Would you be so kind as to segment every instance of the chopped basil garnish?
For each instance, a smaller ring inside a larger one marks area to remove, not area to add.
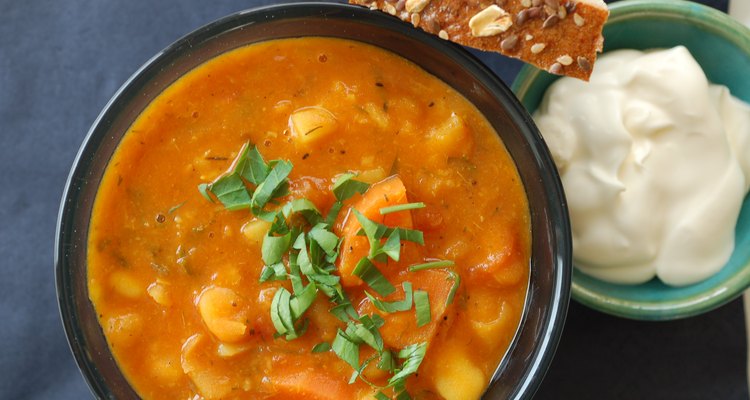
[[[359,262],[354,269],[352,273],[361,279],[378,294],[383,297],[387,296],[395,291],[395,287],[386,279],[378,269],[368,258],[364,257]]]
[[[452,261],[448,260],[439,260],[441,261],[436,261],[413,265],[409,267],[409,271],[413,272],[428,269],[442,268],[454,266],[456,264]]]
[[[369,184],[359,181],[353,179],[356,175],[350,173],[346,173],[339,176],[333,185],[332,190],[337,200],[342,202],[348,199],[357,193],[363,194],[369,187]]]
[[[291,238],[291,234],[289,232],[281,236],[274,236],[266,235],[262,243],[262,258],[266,266],[281,262],[283,256],[289,249]]]
[[[417,327],[421,327],[427,324],[431,321],[431,312],[428,294],[426,291],[416,290],[413,295],[414,299],[414,306],[416,314]]]
[[[336,200],[325,217],[312,202],[306,199],[295,199],[279,205],[275,200],[288,194],[291,162],[284,160],[265,161],[256,147],[248,143],[242,149],[231,170],[210,183],[199,184],[198,190],[208,201],[221,203],[228,210],[250,209],[257,218],[271,223],[261,246],[261,254],[264,264],[259,281],[290,280],[292,292],[282,286],[278,288],[271,303],[270,317],[278,336],[293,340],[305,333],[310,321],[303,316],[322,292],[334,305],[329,311],[347,326],[339,329],[333,342],[320,342],[311,349],[314,354],[331,350],[354,369],[351,384],[358,378],[382,391],[391,387],[397,400],[412,399],[405,389],[405,380],[417,371],[425,355],[427,343],[416,343],[399,350],[386,348],[379,329],[386,323],[378,314],[360,316],[342,288],[335,264],[338,258],[341,241],[332,229],[344,202],[356,194],[364,194],[371,185],[354,179],[355,174],[341,174],[331,188]],[[382,299],[396,290],[373,262],[399,261],[403,240],[425,245],[422,231],[384,225],[371,220],[352,209],[362,228],[357,234],[367,236],[370,247],[368,256],[359,261],[352,273],[364,281]],[[375,308],[386,313],[408,311],[414,307],[417,324],[420,328],[431,321],[431,313],[428,293],[420,290],[414,291],[410,282],[402,282],[404,296],[402,300],[387,302],[365,292]],[[446,267],[454,283],[446,302],[451,303],[461,279],[452,269],[451,261],[438,261],[410,266],[409,271]],[[392,374],[385,388],[370,383],[362,374],[366,366],[376,360],[379,369]],[[426,207],[418,202],[380,208],[380,215]],[[363,344],[371,347],[377,353],[360,364],[360,348]],[[380,390],[375,397],[379,400],[388,400],[389,396]]]
[[[267,176],[265,180],[258,185],[253,193],[251,201],[253,210],[256,213],[264,208],[268,201],[275,197],[279,197],[281,191],[285,190],[286,180],[292,169],[292,165],[291,162],[283,160],[276,160],[275,164]]]
[[[410,282],[404,282],[402,285],[405,295],[404,299],[399,301],[389,302],[383,301],[376,298],[367,292],[365,291],[366,295],[375,307],[382,312],[391,313],[411,310],[413,299],[412,286]]]
[[[223,176],[208,186],[208,190],[215,195],[219,202],[223,204],[225,208],[233,211],[248,208],[252,202],[244,183],[238,174],[234,172],[230,174]]]
[[[270,172],[270,168],[258,151],[256,146],[246,144],[241,151],[235,170],[247,181],[257,186],[264,181]]]
[[[314,353],[320,353],[327,352],[331,349],[331,345],[327,342],[322,342],[317,344],[312,348],[311,352]]]
[[[426,353],[427,343],[421,343],[410,345],[399,351],[398,358],[405,360],[395,375],[390,378],[388,382],[390,386],[398,387],[403,385],[407,377],[415,373],[418,369],[423,360]]]
[[[335,354],[356,370],[359,370],[359,346],[352,339],[347,336],[345,332],[339,329],[335,338],[332,344],[332,348]]]
[[[414,203],[410,203],[397,205],[386,207],[381,208],[379,211],[381,215],[397,212],[416,209],[420,209],[426,207],[425,203],[419,202]]]
[[[448,280],[454,281],[446,299],[446,306],[451,304],[459,287],[461,282],[460,275],[452,269],[448,268],[455,265],[454,261],[446,260],[442,260],[409,266],[409,271],[412,272],[430,269],[437,269],[444,268],[449,274]]]

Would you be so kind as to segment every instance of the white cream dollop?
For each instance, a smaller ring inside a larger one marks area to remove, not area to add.
[[[621,50],[608,53],[599,59],[589,83],[564,77],[551,86],[534,117],[558,166],[570,209],[576,267],[590,275],[611,282],[633,284],[649,281],[656,276],[667,284],[677,286],[698,282],[719,271],[734,249],[734,230],[743,199],[750,185],[750,107],[732,96],[726,87],[710,84],[701,68],[684,46],[652,51]]]

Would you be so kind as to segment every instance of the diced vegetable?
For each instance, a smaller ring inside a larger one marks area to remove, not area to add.
[[[241,230],[245,237],[253,244],[257,246],[261,245],[266,234],[271,224],[269,222],[259,219],[253,219],[244,224]]]
[[[277,394],[271,399],[282,400],[337,400],[349,398],[347,384],[346,382],[332,377],[322,370],[311,369],[290,368],[282,368],[275,369],[269,381]]]
[[[398,176],[393,176],[373,185],[353,204],[353,208],[369,219],[390,226],[396,226],[411,229],[413,225],[410,210],[381,215],[380,208],[408,203],[405,186]],[[347,217],[340,233],[343,240],[338,264],[343,286],[354,286],[359,285],[363,282],[352,274],[360,260],[368,255],[370,247],[368,240],[365,236],[358,236],[357,234],[361,228],[361,224],[351,212]]]
[[[446,400],[454,400],[479,399],[485,387],[485,377],[481,369],[465,356],[466,350],[462,349],[457,346],[446,345],[436,350],[436,356],[442,361],[435,364],[433,380],[438,393]]]
[[[322,107],[314,106],[316,107],[307,107],[297,110],[291,114],[289,121],[290,128],[295,139],[297,145],[303,147],[309,146],[329,136],[334,133],[337,127],[337,121],[335,116],[328,110]]]
[[[120,270],[113,272],[110,276],[110,282],[116,293],[127,298],[134,299],[141,297],[145,294],[145,288],[135,276],[129,272]]]
[[[241,305],[242,299],[231,289],[219,287],[210,287],[202,292],[198,301],[198,308],[202,319],[211,333],[223,342],[236,342],[241,340],[246,337],[248,328],[245,322],[244,309]]]
[[[153,298],[155,302],[163,306],[169,306],[172,304],[171,299],[168,292],[167,285],[157,280],[157,281],[151,284],[147,289],[148,294]]]
[[[209,354],[208,342],[204,335],[200,334],[195,334],[186,340],[182,348],[181,365],[184,372],[190,379],[200,394],[207,400],[217,400],[226,397],[232,390],[232,383],[230,379],[214,367],[212,358]]]
[[[362,301],[358,310],[360,314],[378,313],[386,321],[380,331],[384,342],[388,347],[400,349],[411,344],[423,342],[429,343],[433,338],[439,325],[447,314],[446,301],[449,295],[453,283],[450,279],[450,275],[446,270],[432,269],[409,273],[407,277],[415,291],[419,290],[429,292],[430,314],[430,322],[418,328],[414,309],[401,312],[383,313],[377,309],[369,299]],[[396,300],[403,299],[405,295],[402,290],[398,290],[386,300]],[[453,321],[450,315],[448,320]]]
[[[465,157],[470,154],[473,147],[473,136],[469,127],[462,118],[452,112],[450,117],[440,125],[429,131],[425,143],[425,147],[429,155],[428,159],[429,163],[435,165],[440,164],[444,164],[448,158],[457,157]]]

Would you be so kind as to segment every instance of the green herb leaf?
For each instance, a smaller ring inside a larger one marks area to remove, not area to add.
[[[331,255],[335,253],[339,242],[339,238],[333,233],[326,229],[326,224],[318,224],[311,229],[308,234],[310,238],[316,242],[323,250],[327,255]]]
[[[285,216],[288,217],[293,213],[300,213],[310,225],[314,226],[322,222],[322,215],[315,205],[310,200],[303,198],[295,199],[287,203],[282,207],[282,211]]]
[[[167,214],[171,214],[173,213],[184,205],[187,201],[183,201],[183,202],[176,205],[170,208],[167,212]]]
[[[393,354],[390,350],[384,350],[380,355],[380,360],[377,366],[380,370],[386,371],[392,373],[396,368],[396,363]]]
[[[211,192],[211,188],[210,184],[204,183],[202,183],[198,185],[198,189],[201,195],[208,200],[213,203],[215,202],[213,198],[209,195],[210,190]]]
[[[397,400],[412,400],[412,398],[408,392],[409,391],[403,390],[397,394],[396,399]]]
[[[283,188],[287,178],[292,169],[292,165],[291,162],[283,160],[278,160],[268,174],[264,181],[257,186],[251,200],[252,207],[254,212],[262,210],[268,202],[270,200],[276,195],[278,195],[277,191]]]
[[[461,281],[460,275],[456,272],[452,270],[448,270],[449,274],[449,279],[453,281],[453,283],[446,299],[446,306],[450,305],[453,301],[456,293],[460,285]]]
[[[444,268],[449,274],[448,279],[454,282],[453,283],[446,299],[446,306],[450,305],[453,301],[456,293],[460,285],[461,281],[460,274],[449,268],[455,265],[454,261],[446,260],[441,260],[409,266],[409,271],[412,272],[429,269],[437,269]]]
[[[334,225],[339,213],[343,206],[343,203],[340,201],[336,201],[331,207],[326,217],[325,222],[330,228]]]
[[[333,307],[329,310],[336,318],[345,323],[347,323],[353,320],[358,320],[359,316],[357,312],[349,302],[343,302]]]
[[[257,186],[264,181],[270,172],[270,168],[258,151],[256,146],[246,143],[241,152],[236,165],[235,170],[238,174],[248,181]]]
[[[267,265],[263,267],[259,280],[261,282],[273,281],[278,280],[284,280],[287,278],[286,271],[284,264],[280,262],[272,265]]]
[[[419,264],[413,265],[409,267],[409,271],[413,272],[428,269],[444,268],[453,266],[456,264],[452,261],[448,260],[441,260],[439,261],[435,261]]]
[[[388,237],[384,245],[382,246],[381,251],[389,257],[395,261],[399,261],[400,257],[401,243],[400,238],[400,234],[399,230],[394,230]]]
[[[395,230],[398,230],[402,241],[404,240],[424,245],[424,239],[423,232],[416,230],[409,229],[397,227],[389,227],[378,223],[378,229],[375,234],[374,237],[378,239],[388,236]],[[360,236],[366,235],[365,229],[360,229],[356,234]]]
[[[416,372],[423,360],[426,353],[427,343],[421,343],[407,346],[398,352],[398,357],[404,361],[397,373],[388,380],[389,386],[397,387],[402,385],[408,377]]]
[[[248,208],[251,203],[251,198],[244,183],[238,174],[234,172],[221,177],[208,186],[204,186],[204,189],[209,191],[214,194],[219,201],[229,210],[238,210]],[[201,185],[198,189],[201,190]]]
[[[285,288],[281,287],[276,292],[271,304],[271,320],[278,334],[281,335],[287,334],[291,330],[295,330],[291,319],[291,313],[289,309],[289,304],[291,295]]]
[[[366,183],[352,179],[356,176],[350,173],[346,173],[339,176],[334,184],[332,188],[334,195],[338,201],[342,202],[348,199],[357,193],[363,194],[362,193],[366,192],[370,185]]]
[[[379,210],[381,215],[397,212],[409,210],[425,208],[427,206],[421,202],[416,202],[414,203],[410,203],[384,207]]]
[[[263,241],[261,250],[263,262],[267,265],[272,265],[280,262],[284,254],[288,251],[291,240],[291,233],[280,236],[274,236],[266,235]]]
[[[353,274],[361,279],[378,294],[383,297],[387,296],[395,291],[395,287],[386,279],[378,269],[368,258],[364,257],[358,263],[353,271]]]
[[[359,346],[352,341],[341,329],[338,329],[337,334],[332,344],[332,348],[335,354],[357,371],[359,370]]]
[[[314,353],[320,353],[327,352],[331,349],[331,345],[327,342],[322,342],[317,344],[312,348],[311,352]]]
[[[427,324],[431,321],[431,313],[429,299],[427,291],[417,290],[414,293],[414,303],[416,316],[417,326],[421,327]]]
[[[402,285],[405,295],[404,299],[399,301],[388,302],[377,299],[366,291],[365,292],[366,295],[377,309],[383,312],[390,313],[405,311],[411,310],[413,301],[412,284],[409,282],[403,282]]]
[[[381,391],[377,391],[379,392],[375,395],[375,399],[378,400],[390,400],[390,397],[386,395]]]
[[[318,292],[315,283],[311,282],[299,293],[294,296],[290,301],[290,306],[292,317],[295,321],[301,318],[305,311],[310,307],[317,297]]]

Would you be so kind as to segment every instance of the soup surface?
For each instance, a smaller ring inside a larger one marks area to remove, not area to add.
[[[139,395],[146,399],[353,399],[368,398],[473,399],[480,397],[514,336],[524,306],[530,265],[530,226],[527,200],[515,166],[495,132],[474,106],[446,84],[398,56],[362,43],[328,38],[303,38],[265,42],[237,49],[201,65],[171,85],[137,119],[114,154],[98,193],[91,223],[88,252],[89,293],[115,359]]]

